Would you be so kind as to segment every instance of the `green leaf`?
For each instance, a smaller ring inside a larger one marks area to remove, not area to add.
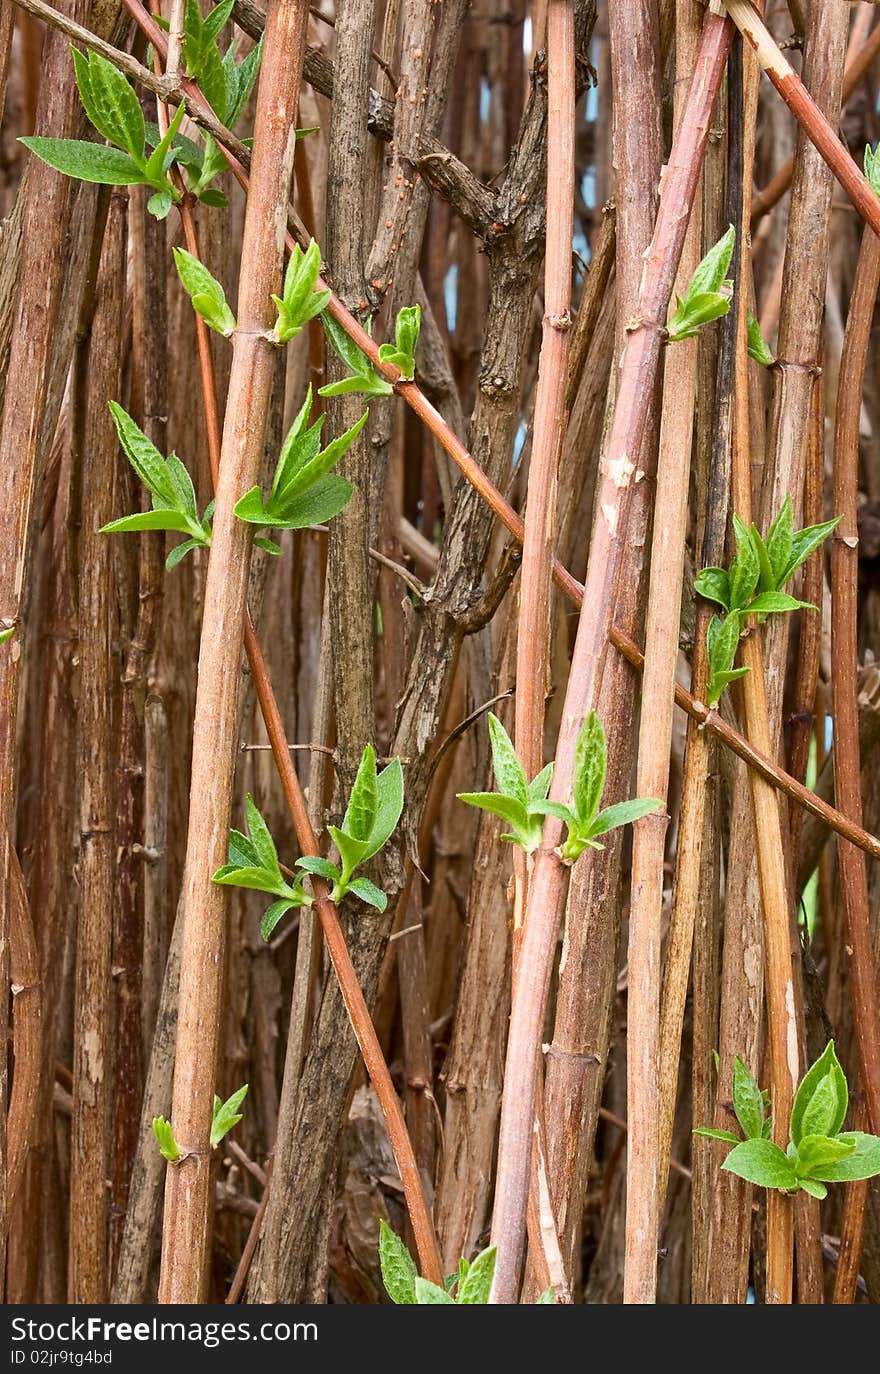
[[[552,760],[543,767],[528,786],[528,799],[530,806],[539,801],[545,800],[548,794],[553,774],[554,764]]]
[[[606,740],[602,723],[595,711],[590,710],[578,733],[573,768],[573,809],[580,823],[585,826],[591,822],[597,811],[604,791],[606,772]]]
[[[219,1098],[215,1096],[210,1139],[211,1147],[216,1147],[225,1136],[242,1118],[242,1114],[237,1111],[248,1091],[248,1084],[245,1084],[221,1104]]]
[[[330,299],[330,290],[315,290],[315,284],[320,272],[320,253],[317,243],[312,239],[304,255],[298,244],[294,246],[286,269],[282,297],[272,296],[279,314],[273,333],[278,342],[283,343],[299,334],[306,323],[324,310]]]
[[[737,545],[737,556],[730,570],[729,576],[730,592],[730,611],[740,610],[746,607],[757,586],[760,570],[758,555],[751,537],[751,532],[737,515],[733,514],[733,523]]]
[[[172,1163],[178,1162],[181,1158],[181,1152],[173,1134],[172,1126],[164,1116],[158,1116],[152,1119],[152,1130],[161,1154],[166,1160]]]
[[[140,167],[144,161],[145,135],[144,119],[136,93],[125,77],[108,60],[93,52],[84,55],[72,47],[76,80],[83,106],[90,121],[99,133],[110,142],[127,151]]]
[[[725,316],[730,311],[730,297],[720,293],[713,292],[690,296],[679,308],[666,327],[670,342],[676,342],[695,337],[703,326]]]
[[[834,1041],[831,1039],[821,1055],[807,1071],[798,1088],[792,1108],[790,1127],[790,1137],[795,1146],[799,1148],[802,1137],[809,1134],[835,1135],[840,1129],[845,1119],[848,1106],[848,1089],[845,1075],[836,1055]],[[817,1091],[826,1078],[830,1083],[832,1096],[820,1098],[815,1111],[808,1113]],[[818,1130],[816,1124],[820,1117],[828,1123]]]
[[[740,614],[734,610],[723,619],[714,614],[707,629],[707,651],[711,675],[728,672],[732,667],[739,642],[741,627]]]
[[[341,827],[346,834],[359,841],[368,841],[376,819],[378,799],[376,759],[374,747],[368,743],[364,748]]]
[[[320,877],[331,883],[336,883],[340,877],[339,870],[327,859],[318,856],[306,855],[296,861],[296,867],[309,873]]]
[[[479,1253],[471,1263],[466,1274],[459,1284],[455,1301],[460,1305],[473,1305],[488,1304],[489,1294],[496,1265],[497,1249],[494,1245]]]
[[[174,549],[168,554],[165,564],[166,571],[172,571],[183,559],[189,553],[199,547],[204,546],[205,540],[188,539]]]
[[[279,922],[287,912],[294,907],[308,904],[294,902],[289,899],[281,899],[268,906],[261,919],[261,937],[264,941],[268,942]]]
[[[276,494],[276,501],[280,508],[287,504],[291,498],[311,486],[328,473],[355,441],[363,428],[370,411],[366,410],[354,425],[332,441],[320,452],[297,468]]]
[[[871,149],[870,144],[866,145],[864,156],[864,167],[865,175],[873,190],[880,196],[880,141],[875,148]]]
[[[369,841],[356,839],[342,830],[332,825],[328,827],[328,832],[339,850],[342,866],[340,885],[346,885],[352,874],[359,864],[365,860],[369,847]]]
[[[754,522],[751,527],[751,534],[753,546],[758,557],[760,569],[758,587],[762,592],[775,590],[776,582],[766,545]]]
[[[734,1063],[733,1080],[733,1102],[735,1115],[746,1138],[761,1138],[763,1134],[765,1112],[763,1095],[756,1081],[745,1063],[737,1056]]]
[[[826,522],[805,528],[793,535],[790,557],[777,583],[780,588],[806,560],[815,549],[819,547],[839,523],[840,516]]]
[[[159,221],[163,221],[167,216],[173,203],[173,197],[170,190],[162,190],[157,192],[148,199],[147,206],[148,212]]]
[[[732,258],[735,242],[735,228],[731,224],[725,233],[707,253],[699,264],[690,281],[685,298],[706,293],[719,292],[725,282]]]
[[[803,1136],[795,1156],[795,1167],[799,1176],[812,1177],[825,1166],[834,1164],[855,1153],[855,1141],[842,1137],[831,1138],[820,1134]]]
[[[822,1183],[809,1178],[799,1178],[799,1186],[810,1195],[820,1200],[827,1196],[827,1187]]]
[[[15,626],[0,629],[0,645],[6,642],[11,638],[15,631]]]
[[[398,313],[395,326],[395,344],[385,343],[379,349],[379,356],[381,361],[392,364],[398,368],[405,380],[413,380],[415,364],[415,352],[420,330],[420,307],[416,305],[411,307],[404,307]]]
[[[766,551],[773,579],[762,585],[765,590],[773,590],[781,585],[781,579],[790,559],[792,549],[793,531],[791,498],[788,494],[769,528],[766,541]]]
[[[700,1137],[717,1140],[736,1145],[741,1143],[740,1139],[733,1133],[712,1128],[702,1127],[693,1129],[692,1134]]]
[[[550,1285],[540,1294],[536,1301],[536,1305],[543,1305],[545,1304],[556,1305],[555,1292],[554,1286]]]
[[[853,1144],[853,1149],[845,1158],[813,1168],[811,1172],[811,1176],[825,1182],[838,1182],[855,1181],[873,1177],[880,1174],[880,1137],[860,1132],[850,1132],[839,1137],[842,1141]]]
[[[574,828],[578,827],[578,819],[571,807],[564,804],[546,800],[536,800],[530,803],[529,811],[542,816],[551,815],[564,822]]]
[[[447,1304],[454,1305],[454,1300],[446,1293],[444,1289],[420,1276],[416,1276],[414,1283],[415,1302],[420,1305],[437,1304]]]
[[[379,1256],[382,1279],[387,1293],[392,1302],[398,1305],[412,1305],[416,1303],[415,1284],[417,1276],[416,1266],[404,1243],[391,1229],[384,1220],[380,1218],[379,1227]]]
[[[136,513],[112,521],[99,529],[101,533],[165,530],[186,533],[191,533],[191,521],[182,513],[166,508],[161,508],[156,510]]]
[[[240,867],[227,863],[213,874],[212,881],[219,885],[237,886],[249,890],[260,891],[284,897],[295,902],[296,894],[282,879],[276,878],[272,872],[261,866],[246,866]]]
[[[523,804],[514,798],[493,792],[457,794],[458,799],[466,804],[474,806],[506,821],[518,834],[520,843],[526,848],[530,848],[529,839],[529,819],[527,811]],[[540,833],[536,841],[540,844]]]
[[[505,796],[516,800],[525,809],[528,805],[528,785],[525,773],[511,740],[499,718],[494,713],[488,712],[488,723],[495,778],[500,792]]]
[[[749,357],[762,366],[771,366],[774,361],[774,356],[763,336],[759,322],[752,312],[747,311],[747,349]]]
[[[751,603],[748,608],[750,613],[765,615],[773,613],[784,613],[799,609],[817,609],[812,603],[800,601],[782,592],[761,592]]]
[[[752,670],[747,667],[742,667],[734,670],[722,671],[712,675],[707,686],[707,704],[711,707],[715,707],[727,686],[745,676]]]
[[[717,603],[726,611],[730,609],[730,586],[728,573],[725,569],[718,567],[707,567],[700,571],[695,580],[695,591],[705,599]]]
[[[109,405],[121,446],[137,476],[152,494],[160,499],[168,509],[177,509],[178,488],[165,460],[158,450],[122,407],[112,400]]]
[[[399,822],[404,802],[404,788],[402,767],[399,759],[395,758],[377,775],[377,802],[375,818],[368,837],[369,847],[366,857],[371,857],[384,847]]]
[[[723,1169],[759,1186],[790,1191],[798,1186],[794,1163],[775,1143],[763,1139],[749,1139],[738,1144],[730,1153],[722,1164]]]
[[[238,867],[260,867],[259,857],[251,840],[240,832],[231,828],[229,833],[228,846],[228,865]]]
[[[46,164],[65,175],[94,184],[113,185],[145,184],[145,174],[128,154],[117,149],[87,141],[27,136],[18,140]]]
[[[280,876],[277,850],[268,828],[251,795],[248,793],[246,797],[246,811],[248,835],[262,866]]]
[[[360,392],[371,395],[393,395],[393,387],[375,371],[370,361],[362,351],[349,337],[328,311],[324,311],[321,316],[325,331],[334,350],[349,369],[353,376],[320,388],[319,395],[330,396]]]
[[[236,327],[236,320],[227,302],[223,288],[202,263],[185,249],[176,246],[172,249],[179,276],[195,310],[210,328],[227,337],[233,333]]]
[[[212,39],[216,39],[231,16],[235,0],[223,0],[203,19],[201,30],[204,35]]]
[[[604,809],[598,813],[589,825],[588,837],[604,834],[611,830],[633,822],[664,806],[661,800],[654,798],[639,798],[620,802]]]
[[[386,911],[388,899],[386,894],[367,878],[361,877],[351,880],[347,885],[347,892],[352,893],[358,897],[364,902],[382,912]]]
[[[234,128],[249,98],[255,84],[261,61],[263,45],[262,35],[258,43],[237,67],[237,89],[226,116],[226,122],[229,127]],[[301,131],[296,130],[297,139],[310,130]]]

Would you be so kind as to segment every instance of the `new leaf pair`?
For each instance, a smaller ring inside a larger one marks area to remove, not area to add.
[[[564,862],[573,863],[585,849],[603,847],[596,837],[648,814],[662,803],[655,799],[639,799],[622,802],[599,811],[606,775],[606,742],[603,727],[596,713],[591,711],[582,726],[577,742],[574,769],[572,802],[567,804],[547,799],[552,779],[553,763],[546,765],[530,784],[508,735],[500,721],[490,712],[489,724],[494,770],[499,792],[457,794],[459,799],[505,820],[512,828],[500,838],[517,844],[527,853],[533,853],[541,843],[544,816],[550,814],[567,823],[568,835],[559,853]]]
[[[725,316],[729,312],[733,283],[727,277],[735,242],[735,231],[732,225],[700,262],[689,283],[684,298],[676,296],[676,309],[667,324],[667,334],[670,341],[675,342],[696,336],[704,325]]]
[[[861,1132],[842,1132],[848,1106],[848,1084],[832,1041],[800,1082],[792,1109],[787,1151],[772,1142],[766,1108],[766,1098],[742,1061],[737,1060],[734,1075],[734,1110],[746,1139],[740,1142],[734,1134],[702,1127],[694,1133],[734,1144],[721,1167],[756,1185],[792,1193],[802,1190],[819,1199],[826,1197],[828,1182],[854,1181],[880,1175],[880,1137]]]
[[[328,397],[350,394],[363,394],[377,396],[393,394],[394,388],[373,366],[367,357],[326,310],[322,318],[328,338],[334,350],[349,369],[349,376],[321,387],[320,395]],[[382,344],[379,349],[380,360],[394,365],[400,370],[402,380],[413,380],[415,368],[415,354],[420,331],[420,306],[403,307],[398,313],[395,325],[395,344]]]
[[[210,1144],[212,1148],[218,1146],[232,1128],[240,1122],[243,1114],[238,1111],[248,1091],[247,1082],[224,1102],[216,1094],[213,1099]],[[184,1156],[175,1138],[171,1124],[164,1116],[158,1116],[152,1119],[152,1130],[161,1155],[170,1163],[181,1162]]]
[[[381,772],[377,771],[375,749],[368,744],[364,750],[343,820],[340,826],[328,825],[328,831],[339,852],[340,866],[315,856],[304,856],[297,861],[297,867],[322,878],[331,884],[331,900],[337,903],[349,892],[375,908],[383,912],[387,905],[387,895],[366,877],[354,877],[356,870],[379,852],[394,832],[402,812],[404,798],[402,769],[399,759],[394,759]]]
[[[232,129],[240,117],[255,82],[261,57],[262,39],[239,64],[235,59],[234,44],[230,44],[224,56],[220,54],[219,35],[231,16],[235,0],[224,0],[203,19],[198,0],[185,0],[183,55],[188,76],[197,81],[203,94],[219,119]]]
[[[383,1283],[391,1301],[398,1305],[488,1305],[497,1252],[494,1246],[484,1249],[471,1262],[462,1256],[455,1272],[446,1278],[442,1287],[420,1276],[408,1249],[384,1220],[379,1221],[379,1256]],[[539,1304],[553,1304],[555,1300],[552,1287],[544,1291],[537,1300]]]
[[[229,830],[228,862],[213,874],[213,881],[220,885],[229,885],[272,894],[278,898],[264,913],[261,924],[261,932],[264,939],[268,939],[280,919],[292,908],[310,905],[312,899],[302,886],[302,877],[290,885],[281,873],[276,847],[268,828],[249,793],[246,799],[246,835],[234,829]]]

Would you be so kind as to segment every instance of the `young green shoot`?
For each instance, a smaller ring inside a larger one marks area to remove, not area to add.
[[[225,337],[231,336],[236,327],[235,317],[227,302],[224,290],[220,282],[216,280],[200,260],[181,247],[173,247],[175,265],[182,284],[190,298],[193,308],[211,329]]]
[[[340,866],[315,856],[305,856],[297,860],[296,867],[322,878],[331,885],[331,900],[338,904],[349,892],[381,912],[387,908],[387,895],[367,878],[354,876],[357,870],[383,848],[396,828],[402,811],[404,798],[402,769],[399,759],[393,759],[381,772],[377,772],[375,750],[369,743],[364,750],[341,826],[328,825],[328,831],[339,853]]]
[[[762,366],[769,367],[775,361],[774,356],[762,334],[759,322],[752,312],[747,311],[747,349],[749,357]]]
[[[667,325],[667,335],[670,342],[675,342],[696,336],[703,326],[724,316],[729,312],[733,283],[727,277],[735,242],[735,231],[732,225],[700,262],[689,283],[684,298],[676,296],[676,309]]]
[[[171,571],[193,548],[210,546],[213,501],[199,519],[194,488],[187,469],[173,452],[165,459],[124,409],[115,402],[110,402],[110,408],[121,446],[137,476],[152,495],[152,509],[119,518],[102,527],[101,533],[158,530],[174,531],[187,535],[187,539],[170,553],[166,561],[166,568]]]
[[[447,1276],[442,1287],[419,1276],[415,1263],[405,1245],[384,1220],[379,1221],[379,1257],[383,1283],[390,1300],[397,1305],[487,1305],[496,1261],[496,1247],[489,1247],[480,1252],[471,1262],[462,1256],[455,1272]],[[538,1305],[552,1304],[556,1301],[552,1287],[541,1293],[537,1300]]]
[[[880,141],[873,150],[870,144],[866,145],[864,156],[864,169],[865,175],[873,190],[880,196]]]
[[[393,387],[373,366],[365,354],[349,337],[328,311],[323,311],[321,318],[327,337],[334,351],[349,370],[350,375],[335,382],[327,383],[319,389],[319,394],[327,398],[350,394],[363,394],[369,396],[384,396],[393,394]]]
[[[540,846],[544,812],[541,808],[547,797],[552,777],[553,763],[549,763],[529,782],[512,742],[500,720],[490,711],[488,718],[490,739],[497,792],[458,793],[459,800],[488,812],[503,820],[511,827],[511,831],[502,834],[501,839],[517,845],[528,854],[533,852]]]
[[[309,386],[306,398],[283,443],[269,496],[265,499],[259,486],[253,487],[239,499],[234,508],[237,517],[247,523],[275,528],[299,529],[331,520],[346,505],[352,493],[352,486],[344,477],[330,471],[358,436],[367,419],[368,411],[348,430],[321,450],[320,439],[325,417],[321,415],[313,424],[309,424],[313,392]],[[269,551],[280,552],[276,544]]]
[[[282,344],[297,336],[310,320],[325,310],[331,295],[330,290],[316,290],[316,282],[320,273],[321,261],[320,252],[317,244],[313,238],[304,254],[296,243],[289,258],[285,274],[282,297],[272,296],[279,316],[270,336],[274,342]]]
[[[734,669],[733,664],[745,617],[755,614],[761,624],[768,614],[786,613],[798,609],[817,609],[812,604],[799,601],[782,589],[802,564],[828,536],[839,521],[835,519],[797,531],[793,530],[790,497],[786,497],[764,540],[754,523],[750,528],[734,513],[733,522],[737,551],[730,568],[710,567],[702,569],[695,580],[695,588],[699,595],[721,607],[726,616],[714,615],[707,630],[707,648],[710,677],[707,689],[707,703],[715,707],[725,687],[748,672],[747,668]]]
[[[572,865],[586,848],[601,849],[605,847],[596,837],[642,818],[664,804],[657,798],[646,798],[627,800],[599,810],[605,785],[607,752],[604,728],[595,711],[590,711],[583,723],[577,740],[573,775],[573,793],[570,805],[542,800],[535,808],[542,814],[551,814],[566,823],[568,834],[559,851],[562,861]]]
[[[216,1093],[213,1099],[212,1120],[210,1135],[210,1143],[212,1147],[217,1147],[231,1129],[235,1127],[241,1120],[243,1114],[238,1111],[248,1091],[249,1084],[245,1083],[223,1103]]]
[[[15,631],[15,625],[3,628],[0,628],[0,645],[6,642],[11,638]]]
[[[268,827],[249,793],[246,799],[246,817],[247,835],[231,828],[229,836],[227,863],[213,874],[214,883],[264,892],[278,898],[266,909],[261,922],[261,935],[267,941],[281,918],[291,909],[311,905],[312,897],[303,889],[301,877],[292,884],[287,882],[281,871],[276,847]]]
[[[162,1157],[170,1163],[179,1163],[183,1157],[175,1138],[169,1121],[163,1116],[158,1116],[152,1119],[152,1130]]]
[[[827,1195],[827,1183],[856,1181],[880,1175],[880,1137],[856,1131],[842,1132],[848,1106],[848,1086],[832,1040],[801,1080],[792,1108],[787,1151],[773,1143],[767,1092],[762,1093],[747,1067],[737,1058],[734,1071],[733,1094],[734,1113],[745,1140],[731,1132],[699,1127],[694,1134],[727,1142],[733,1146],[721,1167],[753,1184],[793,1194],[801,1190],[820,1200]]]
[[[399,369],[404,380],[413,380],[415,370],[415,354],[420,331],[420,307],[416,305],[411,307],[404,307],[398,313],[395,324],[395,344],[385,343],[379,347],[379,358],[383,362],[392,364]]]
[[[182,50],[187,75],[199,84],[201,90],[219,120],[232,129],[241,115],[255,83],[261,57],[262,39],[240,63],[236,62],[235,45],[231,42],[225,54],[220,54],[219,35],[231,16],[234,0],[224,0],[203,19],[198,0],[185,0],[184,39]]]

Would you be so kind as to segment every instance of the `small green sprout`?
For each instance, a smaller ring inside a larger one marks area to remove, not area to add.
[[[870,144],[866,145],[864,156],[864,167],[865,175],[873,190],[880,196],[880,141],[873,150]]]
[[[393,394],[393,387],[373,366],[365,354],[350,338],[329,312],[325,310],[321,317],[327,337],[333,349],[344,364],[348,367],[350,375],[335,382],[327,383],[319,389],[319,394],[327,398],[350,394],[363,394],[369,396],[384,396]]]
[[[497,1251],[494,1246],[483,1249],[471,1262],[462,1256],[455,1272],[446,1277],[442,1287],[419,1276],[415,1263],[405,1245],[384,1220],[379,1221],[379,1257],[383,1283],[390,1300],[398,1305],[487,1305],[495,1268]],[[539,1295],[537,1303],[542,1305],[556,1303],[552,1286]]]
[[[337,903],[350,892],[381,912],[387,908],[387,895],[366,877],[354,877],[357,869],[381,850],[394,832],[402,812],[404,798],[402,769],[399,759],[394,759],[381,772],[377,772],[375,750],[369,743],[364,750],[341,827],[328,826],[328,831],[339,852],[341,867],[317,856],[304,856],[297,861],[296,867],[322,878],[331,884],[331,900]]]
[[[368,415],[368,411],[348,430],[321,449],[320,438],[325,416],[321,415],[314,424],[309,425],[313,392],[309,386],[305,401],[283,443],[269,497],[266,501],[259,486],[253,487],[239,499],[234,508],[235,515],[246,523],[277,528],[298,529],[330,520],[346,505],[352,493],[352,486],[344,477],[330,471],[360,434]],[[280,552],[277,545],[272,545],[270,552]]]
[[[249,793],[246,799],[247,836],[232,828],[229,835],[228,862],[213,874],[214,883],[260,891],[273,895],[278,899],[267,908],[260,923],[263,940],[268,940],[280,919],[291,909],[310,905],[312,899],[302,886],[302,878],[290,885],[281,873],[276,847],[268,827]]]
[[[827,1183],[862,1180],[880,1175],[880,1137],[861,1132],[842,1132],[848,1106],[848,1086],[832,1040],[801,1081],[793,1104],[787,1151],[773,1143],[767,1092],[762,1092],[747,1067],[737,1058],[734,1069],[733,1108],[745,1140],[731,1132],[699,1127],[694,1134],[734,1145],[721,1167],[753,1184],[794,1194],[801,1189],[819,1200],[827,1195]]]
[[[218,1146],[228,1132],[240,1122],[243,1114],[238,1111],[248,1091],[249,1084],[245,1083],[224,1102],[216,1094],[213,1099],[212,1120],[210,1135],[210,1143],[212,1148]]]
[[[747,347],[748,355],[756,362],[763,366],[771,366],[774,361],[774,356],[764,338],[757,318],[749,311],[747,315]]]
[[[200,260],[183,248],[174,247],[173,252],[175,264],[182,284],[190,298],[193,308],[211,329],[228,338],[236,329],[236,319],[227,302],[224,290],[220,282],[216,280]]]
[[[730,568],[710,567],[702,569],[695,580],[695,589],[703,598],[718,604],[727,615],[714,615],[706,633],[710,678],[706,693],[709,706],[716,706],[725,687],[748,672],[747,668],[734,669],[733,664],[745,618],[754,613],[760,623],[770,614],[786,613],[798,609],[817,609],[812,604],[800,601],[783,591],[784,586],[815,549],[819,547],[837,525],[839,517],[798,531],[793,531],[790,497],[786,497],[764,540],[754,523],[749,527],[734,513],[733,520],[737,551]]]
[[[102,533],[159,530],[179,532],[189,536],[167,557],[166,568],[171,571],[191,549],[210,546],[213,501],[200,519],[197,510],[195,490],[187,469],[173,452],[164,458],[124,409],[115,402],[110,402],[109,406],[121,446],[137,476],[152,495],[152,509],[119,518],[102,527]]]
[[[13,625],[0,629],[0,645],[6,642],[11,638],[15,631],[15,626]]]
[[[162,1157],[170,1163],[178,1163],[183,1157],[174,1136],[170,1122],[163,1116],[158,1116],[152,1119],[152,1130]]]
[[[696,336],[704,325],[725,316],[729,312],[733,283],[727,277],[735,242],[735,231],[732,225],[700,262],[689,283],[684,298],[676,296],[676,310],[667,323],[667,335],[670,342],[675,342]]]
[[[379,349],[379,357],[382,362],[389,363],[399,368],[404,380],[413,380],[415,368],[415,354],[420,331],[420,307],[416,305],[411,307],[404,307],[398,313],[395,324],[395,344],[383,343]]]
[[[273,342],[284,343],[298,335],[306,323],[325,310],[331,295],[330,290],[316,290],[316,282],[320,273],[321,259],[317,243],[312,239],[304,255],[296,244],[288,261],[284,280],[282,297],[272,296],[278,312],[277,322],[270,336]]]
[[[567,823],[568,834],[559,851],[564,862],[571,864],[588,848],[601,849],[605,846],[595,837],[642,818],[664,804],[657,798],[646,798],[627,800],[599,810],[605,785],[607,753],[605,732],[600,719],[594,711],[590,711],[583,723],[577,739],[573,778],[573,795],[570,805],[549,801],[539,803],[537,809],[546,814],[550,814]]]
[[[494,769],[498,792],[458,793],[458,799],[498,817],[511,826],[511,832],[502,834],[501,838],[517,845],[527,853],[532,853],[540,846],[544,812],[540,805],[545,802],[552,778],[553,764],[549,762],[529,783],[512,742],[500,720],[490,711],[488,721]]]

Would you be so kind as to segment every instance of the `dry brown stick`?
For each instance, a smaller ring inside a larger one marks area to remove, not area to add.
[[[664,806],[634,824],[629,937],[649,941],[655,962],[652,975],[650,1016],[658,1041],[650,1052],[658,1068],[653,1078],[639,1070],[630,1093],[653,1098],[647,1113],[655,1116],[655,1130],[647,1130],[644,1107],[632,1116],[635,1123],[642,1117],[641,1133],[656,1196],[654,1217],[658,1231],[666,1190],[675,1103],[681,1018],[690,962],[690,939],[674,946],[671,933],[662,1000],[667,1011],[673,985],[680,994],[680,1009],[675,1007],[679,1033],[666,1036],[670,1053],[664,1059],[660,1035],[661,1013],[660,938],[663,898],[665,841],[669,817],[666,809],[673,724],[674,688],[679,641],[680,608],[670,590],[681,585],[685,553],[696,384],[697,337],[670,346],[666,355],[654,519],[639,737],[636,796],[661,799]],[[700,25],[699,6],[676,5],[676,120],[680,118],[699,43]],[[682,298],[700,258],[702,217],[698,198],[690,218],[675,289]],[[677,978],[669,963],[673,949],[681,949],[680,969]]]
[[[754,48],[763,69],[862,217],[876,232],[880,234],[880,199],[854,161],[761,20],[748,0],[725,0],[727,13]]]
[[[880,23],[870,36],[848,61],[844,74],[843,99],[846,104],[880,54]],[[793,154],[783,164],[764,188],[754,196],[752,201],[751,222],[753,226],[777,204],[791,185],[794,168]]]
[[[857,609],[858,605],[858,525],[857,520],[860,420],[863,383],[880,276],[880,239],[867,228],[863,234],[841,357],[837,403],[833,475],[834,509],[841,519],[832,536],[832,670],[834,725],[833,739],[835,798],[840,810],[857,822],[861,820],[857,671],[858,667]],[[872,1132],[880,1132],[880,1012],[878,1008],[876,963],[873,949],[865,861],[861,853],[843,840],[838,845],[841,892],[849,963],[851,993],[860,1073]]]
[[[654,239],[648,253],[640,299],[621,364],[616,404],[590,550],[585,589],[557,749],[551,800],[564,803],[569,801],[577,736],[586,713],[590,709],[605,656],[632,488],[659,358],[667,307],[693,201],[714,102],[725,63],[730,36],[728,22],[711,13],[706,16],[701,47],[680,136],[674,144],[665,173]],[[522,1250],[536,1080],[536,1056],[567,874],[556,850],[562,823],[550,817],[536,859],[527,905],[520,977],[514,992],[501,1121],[493,1232],[499,1251],[491,1301],[507,1303],[515,1301]],[[652,1292],[657,1243],[651,1239],[649,1270],[635,1286],[642,1293]]]
[[[437,1283],[443,1279],[434,1230],[401,1107],[346,945],[336,906],[330,901],[324,884],[316,879],[317,912],[364,1061],[379,1099],[402,1182],[424,1275]],[[245,623],[244,644],[268,738],[301,852],[305,855],[321,855],[316,835],[286,740],[286,733],[258,637],[248,612]],[[221,443],[215,376],[209,334],[204,322],[197,316],[197,335],[209,454],[215,486],[220,480]],[[187,249],[197,258],[200,250],[190,203],[183,201],[181,209]]]
[[[281,278],[286,213],[292,170],[295,126],[308,12],[303,0],[272,0],[268,8],[265,45],[258,91],[251,183],[244,226],[239,299],[210,556],[206,578],[193,741],[190,812],[187,845],[177,1053],[171,1119],[184,1160],[168,1167],[159,1297],[165,1303],[200,1302],[206,1294],[210,1229],[210,1127],[220,1029],[227,895],[212,882],[212,874],[223,864],[230,823],[238,725],[238,679],[252,530],[232,514],[239,496],[258,481],[275,355],[268,339],[272,293],[277,292]]]
[[[71,1303],[106,1302],[108,1289],[107,1256],[109,1210],[106,1181],[110,1175],[109,1100],[114,1061],[111,1016],[112,917],[115,882],[115,800],[112,738],[118,666],[112,654],[112,547],[99,528],[112,518],[117,441],[107,402],[119,394],[127,192],[118,189],[111,194],[92,319],[88,359],[81,509],[79,604],[80,687],[78,761],[80,787],[78,876],[81,906],[76,943],[70,1205],[77,1224],[70,1228],[68,1293]]]
[[[840,1242],[833,1298],[833,1304],[853,1304],[856,1298],[868,1196],[869,1180],[860,1180],[845,1184],[843,1210],[840,1226]],[[864,1102],[860,1102],[854,1114],[854,1129],[863,1130],[868,1123]]]
[[[27,896],[17,856],[12,850],[12,890],[9,967],[11,988],[14,1065],[13,1087],[10,1095],[7,1125],[8,1146],[6,1187],[9,1208],[13,1209],[31,1144],[39,1098],[43,1048],[42,983],[39,958]]]

